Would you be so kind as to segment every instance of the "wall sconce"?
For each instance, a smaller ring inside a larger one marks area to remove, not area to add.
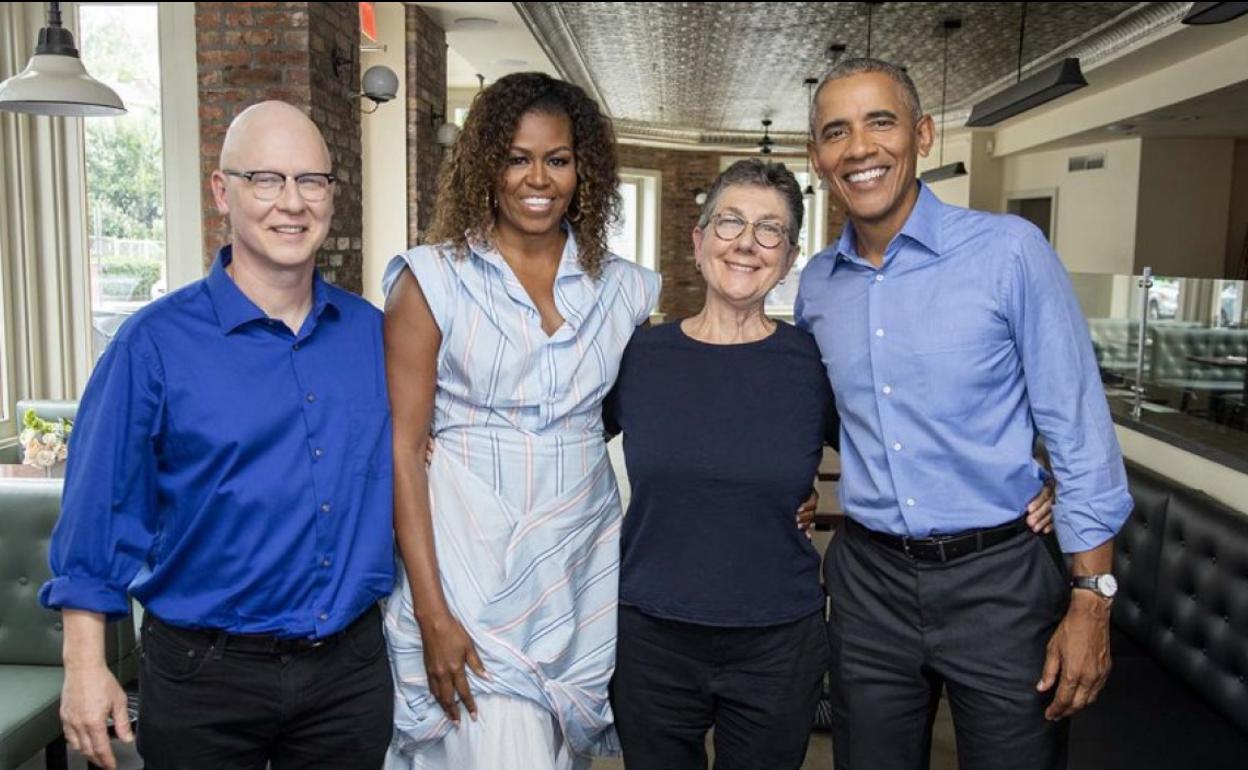
[[[435,142],[440,146],[445,147],[449,147],[455,144],[460,132],[460,128],[453,123],[444,121],[445,115],[434,110],[431,115],[431,125],[435,130]]]
[[[56,116],[90,117],[119,115],[127,112],[124,104],[113,89],[91,77],[83,66],[71,32],[62,26],[59,2],[51,2],[47,16],[47,25],[40,30],[37,47],[26,68],[20,73],[0,83],[0,109],[15,112]]]
[[[693,192],[694,194],[693,198],[696,205],[703,206],[706,202],[708,193],[701,188],[694,188]]]
[[[362,110],[367,114],[374,113],[379,105],[393,99],[397,94],[399,83],[397,74],[391,69],[383,65],[376,65],[365,71],[362,80],[362,92],[356,96],[367,98],[374,103],[373,110]]]

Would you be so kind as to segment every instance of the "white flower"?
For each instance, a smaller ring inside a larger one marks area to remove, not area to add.
[[[45,449],[38,452],[35,458],[36,464],[45,468],[49,468],[56,464],[56,454],[54,450]]]
[[[45,433],[42,437],[42,442],[45,447],[54,448],[58,446],[63,442],[61,438],[57,433],[51,432],[53,433]]]
[[[19,442],[24,446],[28,445],[33,439],[37,438],[38,434],[33,428],[26,428],[20,433]]]
[[[56,458],[57,462],[63,462],[67,460],[68,452],[68,448],[66,444],[60,444],[56,450]]]

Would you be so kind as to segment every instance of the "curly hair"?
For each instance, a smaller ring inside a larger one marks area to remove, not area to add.
[[[581,88],[541,73],[515,73],[499,79],[475,97],[463,129],[441,171],[433,221],[425,239],[431,243],[450,243],[456,254],[464,255],[469,237],[488,241],[495,217],[491,200],[500,184],[513,138],[523,115],[529,111],[566,116],[571,123],[578,185],[567,218],[578,245],[580,266],[588,275],[599,277],[607,251],[608,228],[619,218],[621,199],[618,190],[617,157],[613,125]]]

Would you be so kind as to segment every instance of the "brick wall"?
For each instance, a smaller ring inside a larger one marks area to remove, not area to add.
[[[691,234],[701,211],[694,199],[696,190],[707,191],[720,170],[720,153],[662,149],[632,145],[619,145],[620,167],[660,171],[662,175],[660,233],[658,242],[660,271],[663,277],[663,292],[658,309],[669,319],[685,318],[701,310],[706,285],[694,267]],[[827,243],[839,236],[844,220],[844,215],[829,196]]]
[[[408,189],[408,243],[415,244],[423,242],[423,234],[432,221],[438,176],[445,150],[435,142],[436,128],[432,121],[433,112],[442,116],[439,122],[447,120],[446,36],[444,31],[418,6],[409,3],[406,7],[406,64],[407,156],[407,164],[410,174]]]
[[[197,60],[199,72],[199,104],[205,268],[210,264],[218,247],[229,241],[229,222],[216,211],[207,179],[218,164],[221,143],[230,121],[245,106],[269,99],[280,99],[303,109],[320,128],[329,145],[335,172],[339,178],[333,225],[316,261],[326,279],[358,294],[362,288],[362,247],[360,114],[358,100],[351,96],[359,84],[358,5],[351,3],[200,3],[196,3]],[[336,73],[333,61],[334,48],[350,59]]]

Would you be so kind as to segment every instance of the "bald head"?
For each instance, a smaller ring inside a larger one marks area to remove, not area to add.
[[[239,113],[231,123],[224,138],[220,158],[220,168],[239,170],[278,169],[278,160],[296,164],[290,168],[302,172],[327,172],[331,170],[331,160],[328,148],[317,126],[297,107],[281,101],[266,101],[250,106]]]

